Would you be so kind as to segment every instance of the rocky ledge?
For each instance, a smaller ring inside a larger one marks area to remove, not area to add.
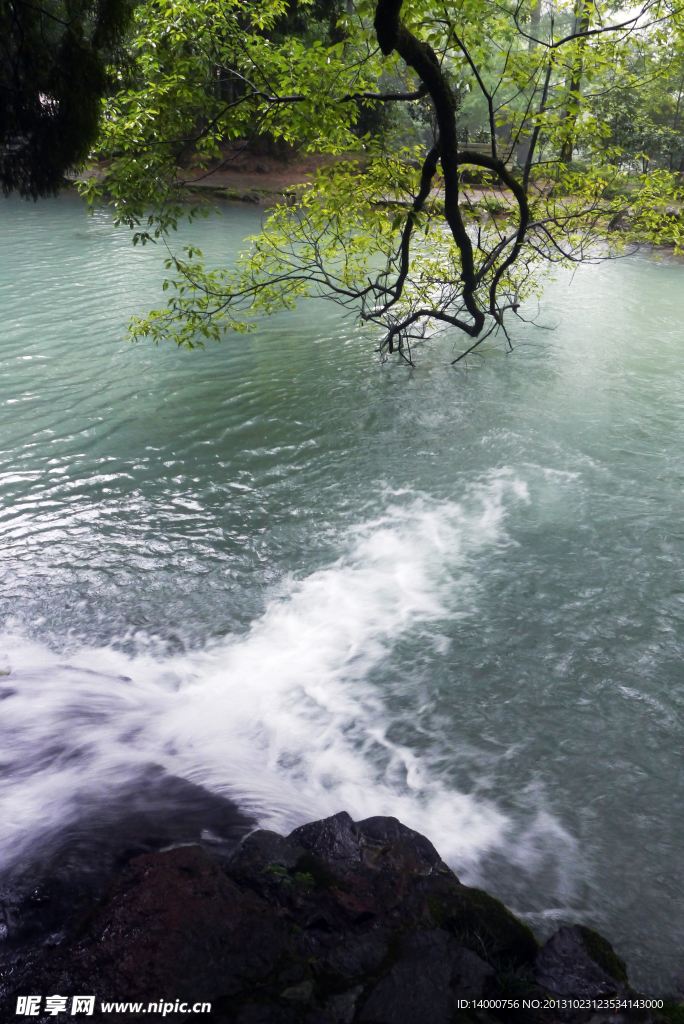
[[[548,996],[593,999],[632,996],[624,965],[606,940],[588,928],[562,927],[541,949],[532,931],[488,893],[462,885],[426,838],[392,818],[377,817],[354,823],[346,812],[295,829],[288,837],[262,830],[251,833],[224,862],[196,844],[134,857],[64,943],[17,956],[5,977],[0,1020],[16,1020],[17,996],[90,993],[98,996],[93,1019],[112,1021],[197,1019],[175,1011],[164,1017],[155,1004],[211,1002],[212,1010],[198,1019],[246,1024],[493,1024],[503,1022],[674,1020],[680,1009],[671,1005],[663,1012],[638,1010],[603,1013],[596,1009],[544,1009]],[[101,1000],[140,1002],[145,1013],[100,1013]],[[63,1014],[31,1017],[38,1022],[73,1018]]]

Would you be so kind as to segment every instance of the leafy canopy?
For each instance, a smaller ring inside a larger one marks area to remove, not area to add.
[[[290,307],[305,295],[322,295],[354,310],[363,321],[381,330],[380,349],[411,362],[414,345],[441,329],[460,331],[464,339],[460,359],[494,331],[503,331],[550,267],[614,257],[636,238],[684,247],[679,204],[683,198],[678,179],[665,166],[636,178],[619,169],[624,151],[615,128],[615,98],[672,81],[673,62],[681,52],[681,11],[669,0],[648,0],[639,8],[618,0],[459,0],[446,6],[432,0],[362,0],[335,21],[335,39],[314,24],[306,35],[282,30],[292,12],[284,0],[150,0],[138,9],[129,71],[119,73],[119,92],[107,103],[99,154],[106,162],[106,175],[83,184],[91,203],[106,194],[114,204],[116,219],[134,230],[134,242],[164,241],[185,215],[195,216],[201,206],[186,204],[193,182],[227,160],[226,144],[245,146],[266,133],[308,152],[323,152],[339,158],[273,212],[232,271],[208,268],[195,246],[169,255],[168,305],[132,323],[133,336],[172,337],[189,348],[228,329],[247,330],[254,314]],[[394,133],[359,132],[364,109],[381,106],[402,112]]]

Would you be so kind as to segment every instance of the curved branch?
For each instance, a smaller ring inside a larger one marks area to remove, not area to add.
[[[398,301],[402,294],[404,285],[409,269],[410,240],[417,214],[421,211],[430,192],[440,153],[440,146],[437,142],[426,156],[422,169],[420,189],[416,196],[411,210],[408,215],[407,222],[404,228],[400,245],[400,268],[398,277],[392,290],[393,296],[384,306],[380,313],[384,313]],[[390,340],[390,353],[392,350],[392,344]]]
[[[655,6],[659,6],[659,0],[653,0],[647,3],[632,17],[617,24],[604,26],[582,32],[575,31],[560,39],[550,43],[536,38],[526,33],[519,23],[517,11],[513,16],[516,29],[522,37],[535,44],[544,47],[549,50],[556,49],[572,41],[619,31],[626,28],[630,31],[635,28],[639,19]],[[642,28],[648,29],[666,19],[681,12],[682,7],[677,7],[674,11],[665,16],[661,16]]]
[[[476,338],[485,323],[485,312],[480,308],[476,295],[476,281],[473,248],[459,209],[458,148],[456,125],[456,106],[453,94],[443,73],[437,56],[430,45],[419,40],[400,22],[401,0],[378,0],[374,22],[378,43],[383,54],[387,56],[394,50],[417,74],[426,87],[433,102],[437,119],[441,149],[441,162],[444,175],[445,195],[444,215],[461,256],[461,274],[463,285],[463,301],[473,321],[472,325],[465,325],[466,332]]]
[[[457,156],[457,164],[469,163],[487,168],[495,172],[501,180],[514,195],[519,207],[520,217],[517,231],[514,237],[514,243],[509,254],[497,270],[489,289],[489,313],[499,320],[496,310],[496,290],[503,274],[514,263],[518,256],[525,238],[530,218],[530,213],[526,190],[507,168],[503,162],[487,155],[464,151]],[[491,265],[490,259],[475,277],[476,285],[480,283],[486,271]]]

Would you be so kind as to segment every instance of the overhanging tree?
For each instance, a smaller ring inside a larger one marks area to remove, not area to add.
[[[223,157],[222,143],[261,131],[343,157],[275,211],[233,271],[207,269],[195,247],[169,255],[172,294],[167,307],[133,323],[134,335],[173,338],[190,347],[227,329],[245,330],[251,315],[294,305],[304,295],[322,295],[354,310],[363,322],[381,329],[379,349],[411,362],[413,344],[444,328],[465,337],[458,360],[496,330],[507,332],[507,320],[537,288],[546,267],[617,255],[625,244],[606,229],[625,200],[615,194],[615,168],[605,142],[606,127],[576,90],[578,67],[585,82],[600,79],[604,90],[658,70],[643,66],[644,40],[652,47],[676,29],[679,11],[666,0],[649,0],[641,7],[591,4],[592,17],[578,18],[575,6],[526,7],[523,0],[462,0],[445,6],[428,0],[386,0],[359,6],[341,21],[341,40],[333,45],[291,38],[275,42],[273,28],[285,7],[277,2],[195,4],[188,0],[156,0],[143,9],[136,55],[136,76],[108,108],[103,153],[113,159],[106,180],[87,184],[91,200],[108,189],[120,220],[135,229],[135,240],[163,239],[184,213],[190,160],[196,177]],[[359,143],[353,132],[360,103],[413,103],[422,99],[433,105],[435,132],[429,142],[391,150],[384,140],[365,139],[363,158],[343,158]],[[663,173],[642,181],[629,200],[643,237],[681,241],[680,223],[671,203],[680,196],[675,178]],[[475,150],[460,142],[455,86],[478,93],[487,113],[489,147]],[[565,166],[570,108],[573,138],[589,155],[589,169],[577,174]],[[486,176],[478,194],[462,186],[465,170]],[[525,153],[519,168],[511,163],[514,152]]]

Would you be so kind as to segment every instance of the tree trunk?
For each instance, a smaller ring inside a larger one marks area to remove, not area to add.
[[[580,37],[577,44],[578,48],[573,64],[569,85],[569,101],[564,117],[564,125],[566,136],[562,144],[560,156],[561,161],[567,164],[571,161],[574,147],[574,131],[578,115],[576,94],[580,93],[583,71],[583,57],[586,44],[586,34],[590,25],[592,5],[590,0],[579,0],[576,9],[575,31]]]

